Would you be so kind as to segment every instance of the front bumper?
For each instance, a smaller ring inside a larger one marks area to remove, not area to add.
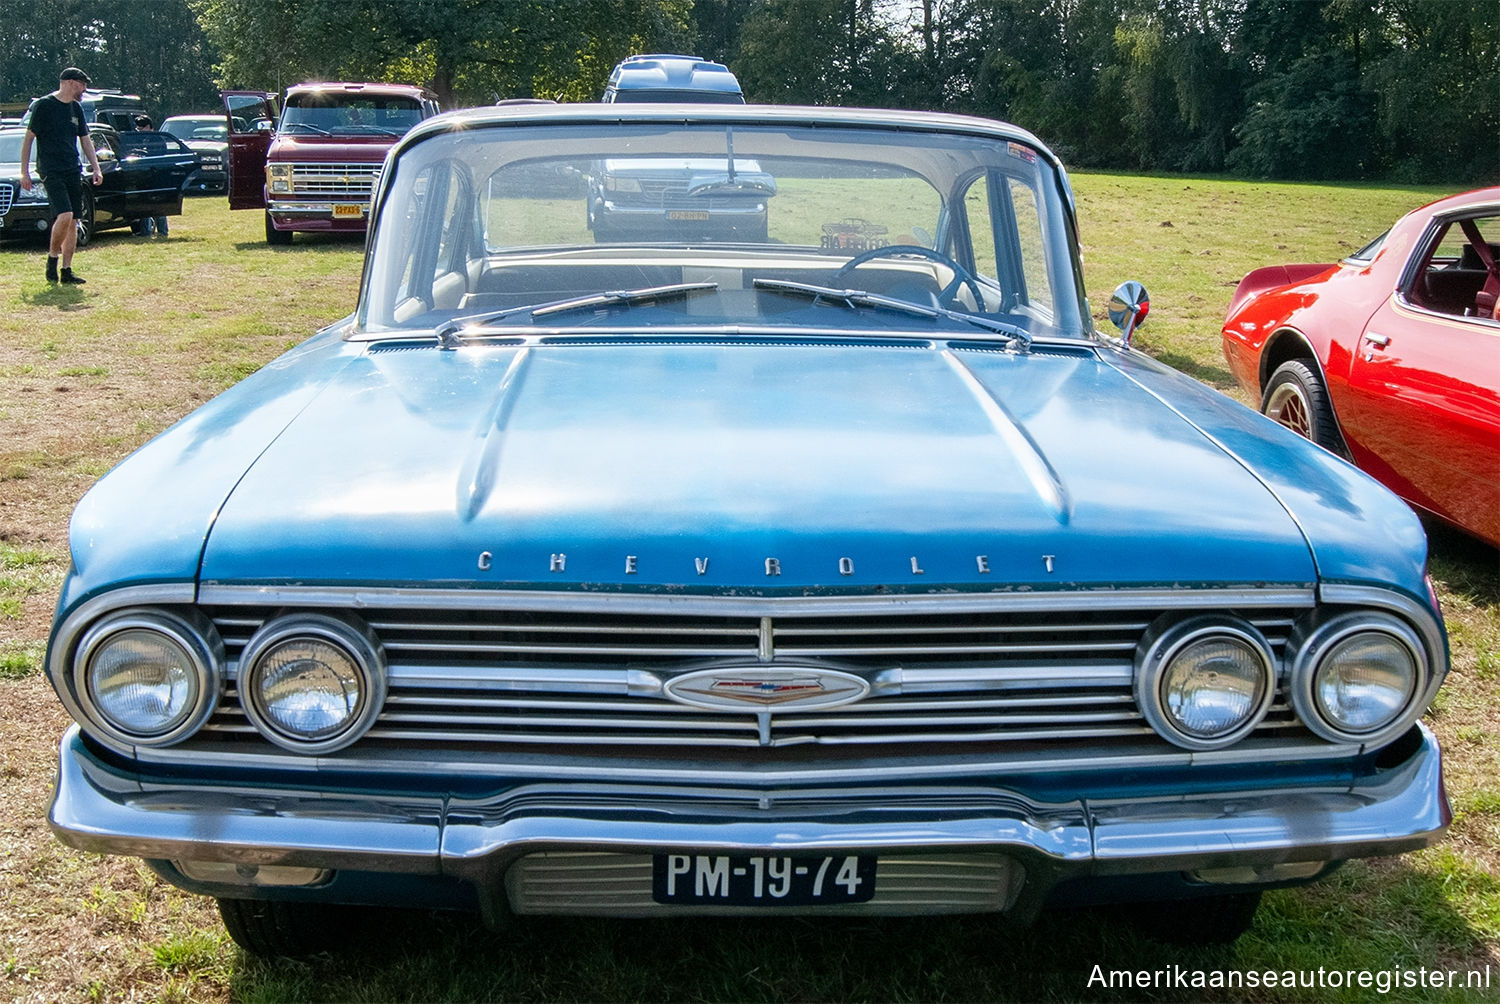
[[[308,789],[229,787],[140,777],[111,768],[91,754],[74,726],[62,740],[58,787],[48,817],[60,840],[79,849],[171,862],[216,862],[420,877],[468,887],[488,917],[518,912],[638,915],[666,910],[650,901],[651,854],[876,854],[882,862],[948,860],[999,867],[994,895],[982,902],[956,895],[947,911],[991,909],[1027,914],[1042,906],[1056,887],[1157,877],[1220,892],[1222,882],[1266,885],[1321,872],[1308,864],[1403,852],[1429,844],[1450,822],[1436,740],[1423,726],[1402,761],[1349,783],[1237,792],[1043,803],[997,787],[972,786],[734,790],[667,784],[525,784],[483,800],[446,795],[371,797],[330,787]],[[601,898],[593,877],[599,867],[646,872],[645,892]],[[857,909],[867,913],[946,912],[929,895],[919,911],[878,899]],[[180,884],[196,891],[239,896],[286,895],[287,891]],[[563,896],[538,899],[530,881],[563,883]],[[292,897],[317,898],[316,891],[296,889]]]
[[[371,205],[369,201],[301,201],[272,199],[268,204],[268,211],[275,229],[314,232],[362,232],[367,228]],[[358,215],[340,215],[357,210]]]

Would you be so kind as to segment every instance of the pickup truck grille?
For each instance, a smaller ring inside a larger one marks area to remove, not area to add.
[[[382,164],[372,163],[292,163],[293,191],[296,196],[342,198],[358,201],[369,201]]]
[[[14,197],[14,187],[9,184],[0,184],[0,217],[9,212],[12,206]]]
[[[389,691],[384,711],[356,748],[391,745],[431,749],[617,747],[632,749],[830,747],[920,750],[961,744],[1016,745],[1150,740],[1160,743],[1137,709],[1132,690],[1133,656],[1143,634],[1162,608],[1091,609],[1085,596],[1075,610],[903,613],[895,606],[833,616],[726,616],[377,608],[361,611],[384,645],[389,665]],[[661,682],[718,660],[741,666],[815,662],[861,676],[871,684],[871,694],[856,702],[822,710],[715,710],[680,704],[665,696]],[[210,610],[232,662],[271,610],[217,607]],[[1281,655],[1299,609],[1291,606],[1242,610]],[[233,685],[205,734],[259,741],[239,707]],[[1301,728],[1280,694],[1259,735]]]

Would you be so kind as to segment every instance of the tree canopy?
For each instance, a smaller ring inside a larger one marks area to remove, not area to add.
[[[752,101],[885,106],[957,111],[1007,119],[1032,130],[1078,166],[1316,178],[1365,178],[1464,183],[1500,181],[1500,20],[1494,0],[510,0],[104,0],[0,0],[0,100],[19,101],[51,90],[62,65],[83,65],[99,84],[137,91],[156,115],[213,107],[216,85],[274,90],[312,79],[396,80],[426,84],[451,108],[511,97],[593,100],[616,60],[636,51],[689,51],[730,64]]]

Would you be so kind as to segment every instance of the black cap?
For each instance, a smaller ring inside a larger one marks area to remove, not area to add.
[[[75,80],[83,82],[86,86],[91,84],[91,79],[82,69],[75,67],[67,67],[60,73],[59,80]]]

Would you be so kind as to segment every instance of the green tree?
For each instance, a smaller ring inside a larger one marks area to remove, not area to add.
[[[483,0],[409,0],[398,4],[381,0],[191,0],[204,30],[222,54],[215,76],[226,86],[277,88],[312,79],[402,80],[432,86],[446,107],[491,103],[499,97],[536,97],[586,101],[599,95],[612,64],[631,52],[679,47],[688,42],[691,0],[515,0],[499,5]]]
[[[152,117],[214,107],[218,101],[209,69],[215,57],[184,0],[159,0],[155,2],[102,4],[75,0],[0,0],[0,101],[18,104],[56,89],[58,71],[71,64],[89,71],[96,87],[108,87],[141,94]]]

